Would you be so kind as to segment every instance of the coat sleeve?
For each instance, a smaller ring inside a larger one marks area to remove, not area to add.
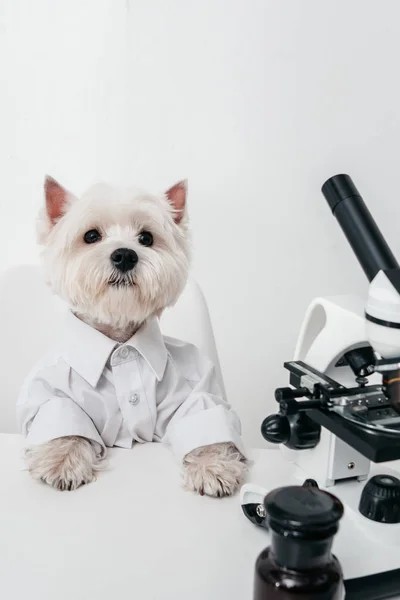
[[[17,404],[17,418],[20,431],[25,438],[27,446],[33,446],[45,443],[57,438],[67,436],[78,436],[86,438],[93,442],[99,457],[105,456],[105,446],[93,422],[87,414],[78,404],[54,387],[46,378],[45,373],[39,373],[26,381],[20,393]]]
[[[197,448],[217,443],[231,442],[246,457],[247,453],[241,438],[241,424],[237,415],[228,403],[224,399],[219,386],[214,365],[206,358],[192,345],[187,344],[171,357],[173,363],[172,367],[175,371],[175,381],[186,380],[188,393],[182,397],[178,406],[172,400],[170,393],[163,399],[158,409],[162,409],[163,418],[161,423],[157,423],[158,434],[161,440],[169,445],[178,459],[183,460],[186,455]],[[167,405],[161,406],[163,402]]]

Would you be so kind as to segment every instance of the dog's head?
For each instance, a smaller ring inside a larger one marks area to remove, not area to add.
[[[115,188],[107,184],[99,184],[90,188],[79,200],[51,178],[47,177],[45,181],[45,206],[40,215],[38,225],[39,242],[44,245],[43,258],[47,280],[54,292],[66,300],[74,311],[87,317],[96,322],[122,328],[133,322],[141,323],[150,315],[159,313],[166,307],[175,303],[186,283],[189,259],[189,247],[186,210],[186,182],[177,183],[161,197]]]

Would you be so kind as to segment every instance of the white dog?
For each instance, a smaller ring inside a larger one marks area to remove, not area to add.
[[[30,472],[34,477],[62,490],[71,490],[93,481],[104,457],[106,447],[116,446],[130,448],[136,442],[163,441],[171,447],[184,469],[184,484],[187,489],[214,496],[231,495],[240,484],[246,468],[238,418],[221,396],[213,367],[193,346],[161,335],[157,321],[164,308],[174,304],[185,286],[189,264],[189,243],[186,208],[187,182],[177,183],[162,197],[114,188],[105,184],[94,185],[79,201],[49,176],[45,182],[45,206],[39,218],[39,241],[44,245],[43,258],[46,276],[52,290],[67,302],[71,309],[58,345],[31,373],[22,389],[17,408],[21,430],[27,439],[27,459]]]

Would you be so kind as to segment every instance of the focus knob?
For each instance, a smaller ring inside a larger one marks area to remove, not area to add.
[[[290,438],[291,432],[290,425],[288,419],[284,416],[278,413],[273,415],[268,416],[263,422],[261,426],[261,432],[264,439],[271,443],[280,444],[285,444]]]
[[[390,475],[379,475],[371,478],[365,486],[360,499],[359,510],[362,515],[371,520],[382,523],[400,523],[400,480]]]

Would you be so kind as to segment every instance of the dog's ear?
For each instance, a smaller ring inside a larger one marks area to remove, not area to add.
[[[57,222],[67,211],[72,202],[77,199],[71,193],[64,188],[53,178],[49,176],[45,177],[44,187],[45,205],[39,215],[37,225],[37,234],[38,242],[42,244],[46,243],[47,237],[53,227]]]
[[[45,202],[47,215],[51,225],[54,225],[65,213],[72,199],[72,195],[53,178],[47,175],[44,182]]]
[[[181,223],[185,214],[186,202],[188,185],[186,179],[177,183],[169,189],[167,190],[166,195],[167,198],[174,210],[174,219],[177,224]]]

